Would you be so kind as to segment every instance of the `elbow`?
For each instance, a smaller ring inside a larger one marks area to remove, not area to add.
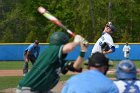
[[[69,46],[68,50],[70,51],[74,50],[75,47],[71,46]]]
[[[73,49],[74,51],[74,47],[70,46],[65,48],[64,46],[63,50],[66,52],[63,53],[67,53],[72,51]]]

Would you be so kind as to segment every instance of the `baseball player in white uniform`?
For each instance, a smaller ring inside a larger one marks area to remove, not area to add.
[[[136,67],[132,61],[128,60],[123,60],[117,65],[116,72],[116,76],[117,80],[113,82],[117,85],[117,86],[119,90],[119,93],[140,93],[140,80],[138,80],[136,76],[137,76],[137,72]]]
[[[94,46],[92,50],[92,54],[96,52],[101,52],[99,53],[107,54],[111,53],[115,51],[115,45],[111,36],[111,32],[112,33],[115,31],[115,27],[113,26],[111,22],[108,22],[105,27],[101,37],[98,39]]]
[[[128,43],[127,41],[125,46],[124,44],[123,50],[124,54],[124,58],[128,59],[129,57],[129,53],[131,48],[128,44]]]

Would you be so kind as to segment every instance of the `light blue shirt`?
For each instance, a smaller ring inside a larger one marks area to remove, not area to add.
[[[25,51],[29,51],[30,53],[30,55],[36,55],[34,54],[39,55],[40,49],[39,45],[38,47],[37,45],[35,48],[34,43],[30,44],[25,50]]]
[[[118,93],[118,90],[116,86],[113,82],[113,81],[108,78],[100,72],[97,70],[90,70],[85,72],[84,72],[74,76],[69,79],[64,86],[61,92],[62,93]]]

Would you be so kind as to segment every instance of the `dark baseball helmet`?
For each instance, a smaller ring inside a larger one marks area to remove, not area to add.
[[[124,60],[120,61],[120,62],[117,66],[116,73],[116,77],[118,80],[121,79],[136,79],[136,68],[133,62],[129,60]]]
[[[63,32],[56,32],[52,34],[50,38],[50,44],[55,45],[60,45],[65,44],[69,42],[69,37]]]
[[[115,28],[112,24],[112,22],[109,22],[105,25],[110,28],[113,33],[115,30]]]
[[[99,67],[104,66],[110,66],[109,61],[109,59],[107,57],[106,58],[104,54],[97,52],[95,54],[94,52],[90,58],[89,57],[88,65],[91,66]]]

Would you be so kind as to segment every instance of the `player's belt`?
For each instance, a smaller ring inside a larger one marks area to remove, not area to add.
[[[20,89],[25,90],[31,90],[31,88],[29,87],[23,87]]]
[[[20,87],[18,84],[17,89],[24,90],[31,90],[31,88],[29,87]]]

